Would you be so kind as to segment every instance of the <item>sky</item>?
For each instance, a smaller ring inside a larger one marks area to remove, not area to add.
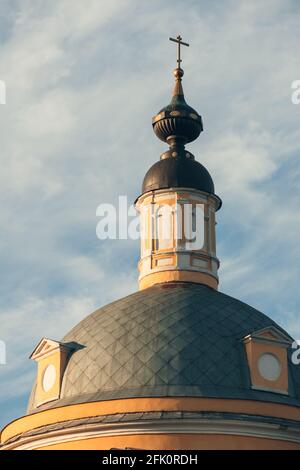
[[[170,101],[176,54],[175,47],[167,38],[180,34],[191,46],[183,49],[184,87],[187,102],[203,116],[204,130],[199,139],[187,147],[209,171],[215,181],[216,193],[223,199],[223,208],[218,212],[217,250],[220,261],[220,290],[249,304],[272,317],[296,339],[300,339],[299,297],[299,251],[300,106],[291,102],[291,83],[299,78],[300,6],[297,0],[231,1],[214,2],[194,0],[137,1],[132,0],[0,0],[0,79],[6,84],[6,105],[0,105],[0,338],[7,345],[7,365],[0,365],[0,426],[24,414],[37,365],[27,358],[42,337],[59,340],[78,322],[98,307],[137,290],[137,263],[139,256],[139,242],[135,240],[99,240],[96,236],[96,209],[100,203],[116,204],[120,195],[127,195],[131,203],[139,195],[144,174],[167,147],[153,135],[151,117]]]

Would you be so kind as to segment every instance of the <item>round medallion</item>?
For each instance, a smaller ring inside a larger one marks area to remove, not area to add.
[[[258,367],[260,375],[266,380],[275,381],[279,378],[282,369],[281,364],[277,357],[273,354],[269,353],[265,353],[260,356],[260,357],[258,361]]]
[[[42,382],[42,386],[44,391],[47,392],[54,386],[56,379],[56,369],[54,365],[53,364],[49,364],[45,369],[43,375]]]

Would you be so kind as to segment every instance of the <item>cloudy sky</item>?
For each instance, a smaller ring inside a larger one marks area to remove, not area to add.
[[[0,80],[6,81],[7,103],[0,106],[0,228],[0,339],[7,344],[7,364],[0,366],[0,425],[23,414],[35,372],[35,364],[28,360],[29,355],[42,336],[59,339],[75,324],[94,309],[137,289],[138,241],[115,240],[102,242],[96,238],[96,208],[101,202],[116,203],[119,195],[127,195],[132,202],[138,194],[145,173],[166,147],[152,134],[151,117],[170,100],[175,62],[175,47],[167,38],[179,33],[192,45],[184,50],[184,87],[187,101],[203,116],[205,132],[189,148],[210,171],[224,206],[218,216],[218,254],[221,260],[220,290],[249,303],[274,318],[296,338],[300,338],[299,301],[299,251],[300,107],[291,103],[291,83],[299,78],[300,6],[297,0],[231,1],[167,0],[163,1],[113,0],[0,0]]]

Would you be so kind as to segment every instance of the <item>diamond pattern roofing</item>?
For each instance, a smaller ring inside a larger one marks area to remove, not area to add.
[[[81,346],[71,357],[64,374],[61,399],[47,404],[42,408],[47,408],[82,402],[128,397],[163,396],[197,396],[254,399],[299,405],[300,377],[300,369],[289,362],[290,375],[289,396],[268,392],[251,390],[249,372],[242,338],[248,334],[265,327],[274,325],[283,330],[267,316],[242,302],[202,285],[188,283],[156,285],[116,301],[97,310],[78,324],[64,337],[63,342],[74,342]]]

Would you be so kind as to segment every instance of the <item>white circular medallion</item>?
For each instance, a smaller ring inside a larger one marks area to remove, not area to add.
[[[278,379],[280,375],[281,371],[281,364],[277,357],[274,355],[270,353],[265,353],[260,356],[260,357],[258,361],[258,366],[259,372],[262,377],[267,380],[274,381]]]
[[[42,383],[43,389],[46,393],[47,392],[54,386],[56,379],[56,369],[54,365],[53,364],[49,364],[45,369],[43,374]]]

